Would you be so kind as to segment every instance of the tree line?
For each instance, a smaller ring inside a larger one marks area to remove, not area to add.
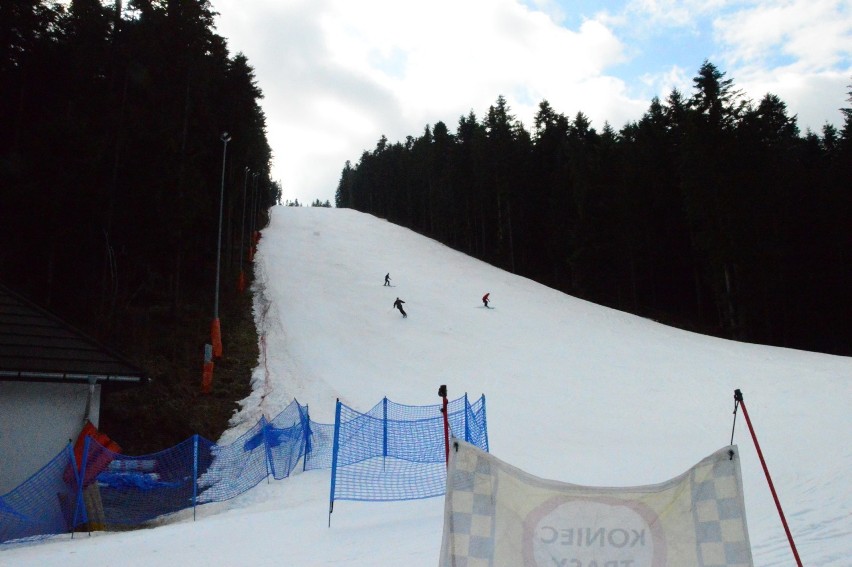
[[[497,266],[590,301],[696,331],[739,340],[848,355],[852,353],[852,172],[852,108],[840,108],[844,125],[839,129],[826,122],[820,133],[801,132],[780,97],[769,93],[757,102],[748,100],[716,66],[705,60],[693,80],[693,92],[688,96],[674,88],[664,101],[655,97],[642,117],[617,131],[607,122],[598,133],[582,111],[570,117],[556,111],[546,100],[539,104],[531,133],[514,116],[502,95],[481,120],[472,112],[459,118],[455,134],[442,121],[425,128],[422,135],[391,144],[383,135],[373,151],[364,151],[356,165],[346,161],[336,192],[335,204],[384,217]]]
[[[101,424],[132,453],[160,450],[196,433],[215,439],[227,425],[236,401],[248,394],[250,369],[257,361],[257,340],[251,314],[251,298],[236,292],[241,268],[249,278],[250,231],[266,224],[266,209],[281,198],[281,188],[270,179],[271,150],[267,142],[261,92],[246,56],[230,54],[226,40],[214,32],[214,13],[208,0],[74,0],[62,3],[40,0],[3,0],[0,4],[0,178],[0,281],[130,358],[153,378],[150,388],[108,394],[119,397],[101,407]],[[209,342],[218,256],[221,260],[221,312],[225,357],[216,362],[213,395],[199,396],[205,342]],[[217,254],[221,202],[221,257]]]
[[[5,126],[0,141],[0,209],[4,214],[0,229],[0,269],[8,285],[19,288],[37,302],[60,311],[102,335],[112,333],[134,305],[166,304],[176,309],[201,293],[212,296],[217,248],[217,228],[223,165],[223,132],[230,133],[224,172],[223,259],[227,278],[234,281],[244,220],[253,211],[263,212],[280,197],[280,188],[269,179],[270,149],[266,139],[264,114],[259,104],[262,95],[245,55],[230,56],[225,40],[214,32],[214,14],[208,0],[134,0],[105,4],[98,0],[74,0],[68,4],[35,0],[4,0],[0,6],[0,122]]]

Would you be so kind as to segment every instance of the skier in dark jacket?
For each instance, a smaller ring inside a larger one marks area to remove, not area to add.
[[[404,318],[407,318],[407,315],[402,306],[405,302],[397,297],[393,305],[393,307],[398,309]]]
[[[390,278],[389,274],[390,273],[386,274],[384,281],[384,286],[390,286]]]
[[[482,297],[482,301],[484,305],[484,307],[489,308],[489,304],[488,306],[489,300],[490,292],[488,292]]]

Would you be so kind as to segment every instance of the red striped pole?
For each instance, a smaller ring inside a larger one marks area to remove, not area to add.
[[[785,531],[798,567],[802,567],[802,563],[784,514],[761,450],[753,428],[740,390],[736,388],[735,393],[735,400],[742,408],[744,417],[747,423],[760,461],[770,488],[774,501],[782,522]]]

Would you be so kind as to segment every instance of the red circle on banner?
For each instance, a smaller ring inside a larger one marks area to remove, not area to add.
[[[602,496],[577,497],[573,496],[557,496],[549,499],[529,513],[524,520],[523,541],[524,565],[531,567],[551,567],[558,564],[567,567],[578,567],[620,565],[630,565],[634,567],[665,567],[667,558],[666,540],[656,513],[641,502]]]

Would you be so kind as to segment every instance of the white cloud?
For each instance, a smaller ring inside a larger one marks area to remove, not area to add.
[[[615,16],[621,25],[641,25],[675,27],[692,27],[696,25],[699,19],[710,13],[717,12],[733,2],[729,0],[629,0],[625,5],[624,9]]]
[[[741,10],[716,18],[714,27],[723,60],[729,67],[729,76],[756,102],[767,93],[776,94],[787,104],[789,115],[797,115],[800,128],[819,132],[826,121],[838,125],[841,121],[839,108],[845,104],[847,87],[852,75],[852,8],[849,3],[837,0],[762,0]]]
[[[692,85],[692,75],[688,73],[686,69],[676,65],[674,65],[660,73],[647,73],[642,75],[641,79],[651,92],[655,92],[661,100],[665,100],[674,89],[678,89],[683,94],[688,96]]]
[[[535,7],[536,10],[549,16],[555,23],[559,24],[563,23],[566,17],[565,11],[559,4],[558,0],[529,0],[529,4]]]
[[[798,124],[803,133],[807,128],[819,134],[827,121],[837,126],[842,122],[842,115],[838,109],[849,106],[846,100],[851,71],[846,73],[828,71],[824,72],[806,73],[781,69],[755,70],[737,77],[736,85],[748,93],[755,103],[767,93],[775,94],[786,103],[789,116],[796,115]]]
[[[852,34],[850,9],[838,0],[632,0],[606,4],[607,13],[591,2],[588,14],[566,0],[436,0],[426,3],[403,0],[217,0],[220,33],[229,39],[231,50],[244,52],[256,70],[267,120],[269,142],[275,153],[273,178],[282,180],[285,198],[306,201],[332,199],[344,161],[357,162],[363,150],[371,150],[383,134],[392,142],[421,134],[425,125],[442,120],[454,131],[459,117],[472,110],[480,119],[500,94],[505,95],[513,113],[529,127],[539,102],[546,98],[557,111],[572,116],[582,110],[599,129],[605,120],[617,128],[645,113],[653,94],[665,98],[675,86],[689,97],[692,76],[674,56],[691,47],[683,39],[700,38],[701,59],[707,56],[755,100],[767,92],[779,95],[802,125],[818,129],[845,101],[845,85],[849,83]],[[569,28],[561,24],[568,10],[579,24]]]
[[[848,63],[852,54],[852,10],[848,4],[837,0],[790,0],[783,2],[773,1],[761,1],[753,7],[720,17],[713,23],[719,42],[723,46],[725,59],[732,64],[773,64],[781,55],[799,70],[808,71],[829,69],[843,62]]]
[[[332,197],[345,160],[357,162],[363,150],[372,148],[383,133],[392,142],[420,134],[425,124],[443,120],[453,131],[459,117],[473,110],[480,118],[502,93],[517,117],[529,125],[540,100],[547,98],[556,109],[570,115],[581,109],[601,126],[606,118],[620,126],[619,120],[633,118],[644,103],[628,100],[624,83],[604,74],[607,68],[624,60],[624,46],[610,29],[598,21],[587,20],[575,31],[559,26],[549,14],[525,7],[514,0],[435,0],[427,4],[386,0],[305,2],[296,0],[262,2],[255,18],[245,17],[249,5],[235,0],[222,0],[216,8],[221,12],[220,33],[230,38],[231,49],[245,52],[257,72],[268,122],[268,136],[276,156],[273,177],[282,179],[285,198],[299,197],[301,201]],[[625,118],[627,108],[634,114]]]

